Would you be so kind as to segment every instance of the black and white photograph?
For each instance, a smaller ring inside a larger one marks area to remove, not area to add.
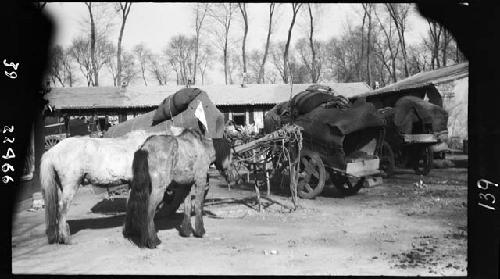
[[[46,54],[39,63],[41,83],[33,85],[37,97],[17,109],[21,113],[29,110],[34,120],[26,120],[26,147],[13,146],[22,128],[2,121],[2,183],[14,190],[10,233],[12,274],[113,275],[246,275],[471,276],[470,253],[471,191],[474,191],[474,211],[497,214],[498,180],[487,176],[471,179],[469,156],[470,119],[469,100],[469,41],[454,26],[435,18],[432,4],[406,3],[382,3],[106,2],[29,2],[31,13],[46,17],[52,28],[51,36],[24,46]],[[19,87],[27,80],[25,61],[3,54],[4,81]],[[448,4],[450,14],[471,7],[468,3]],[[23,164],[13,166],[13,156]]]

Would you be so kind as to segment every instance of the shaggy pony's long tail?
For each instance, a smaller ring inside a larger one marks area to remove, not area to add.
[[[48,239],[49,245],[58,241],[58,223],[59,211],[58,202],[59,204],[58,190],[59,184],[56,170],[54,169],[53,158],[50,152],[45,152],[42,157],[41,161],[40,172],[41,187],[45,202],[45,210],[46,232]]]
[[[131,189],[128,202],[123,232],[124,238],[134,238],[140,243],[144,243],[143,240],[148,236],[148,209],[149,199],[152,189],[151,178],[149,174],[148,157],[148,151],[140,149],[134,153],[134,157],[132,165],[133,173],[133,177],[131,183]],[[137,236],[140,239],[136,239]]]

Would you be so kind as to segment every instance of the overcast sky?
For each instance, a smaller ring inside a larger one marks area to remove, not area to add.
[[[124,48],[130,50],[136,45],[142,42],[156,53],[162,51],[170,38],[178,34],[194,35],[192,3],[142,3],[133,3],[126,25],[123,40]],[[54,2],[46,4],[46,11],[53,17],[56,27],[56,34],[54,43],[66,47],[70,45],[73,38],[82,34],[87,27],[83,23],[88,17],[88,12],[83,2],[63,3]],[[315,32],[316,39],[327,40],[333,36],[337,37],[341,35],[346,24],[350,21],[354,24],[360,24],[356,21],[361,20],[360,12],[361,4],[321,4],[321,12],[319,25]],[[248,53],[253,49],[263,49],[267,33],[268,3],[249,3],[247,8],[249,17],[249,30],[247,40],[247,47]],[[292,14],[290,4],[283,4],[278,9],[278,18],[272,37],[272,42],[285,41]],[[410,43],[420,41],[427,31],[427,23],[414,9],[410,16],[408,24],[407,41]],[[307,22],[304,14],[300,15],[292,34],[292,43],[299,38],[304,37],[307,33]],[[234,37],[243,37],[242,22],[238,20],[232,27]],[[223,83],[223,73],[212,73],[211,77],[212,83]],[[112,30],[110,39],[116,43],[120,26],[117,24]],[[238,11],[237,16],[241,17]]]

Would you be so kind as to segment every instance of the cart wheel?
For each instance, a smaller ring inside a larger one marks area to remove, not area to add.
[[[387,177],[391,177],[394,173],[395,165],[395,157],[391,147],[390,146],[386,141],[384,141],[381,147],[380,162],[380,169],[383,170]]]
[[[334,184],[337,189],[345,196],[348,196],[356,194],[362,187],[365,181],[365,178],[349,178],[344,176],[336,175],[335,174],[335,179],[333,179]]]
[[[45,151],[49,150],[51,148],[61,141],[61,140],[58,136],[54,135],[50,135],[45,137]]]
[[[313,198],[322,192],[325,182],[326,174],[324,165],[320,157],[317,153],[306,150],[302,150],[300,157],[300,162],[298,178],[298,195],[302,198],[311,199]]]
[[[427,175],[430,171],[432,167],[433,161],[433,152],[431,146],[426,146],[421,148],[416,152],[417,158],[415,162],[414,163],[414,169],[417,175]]]

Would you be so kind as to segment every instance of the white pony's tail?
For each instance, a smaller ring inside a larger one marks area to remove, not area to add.
[[[58,241],[58,226],[57,222],[59,213],[58,206],[58,187],[57,174],[54,168],[52,153],[49,151],[44,153],[41,160],[40,173],[41,186],[43,195],[45,200],[45,210],[46,232],[48,239],[48,243],[51,244]]]

